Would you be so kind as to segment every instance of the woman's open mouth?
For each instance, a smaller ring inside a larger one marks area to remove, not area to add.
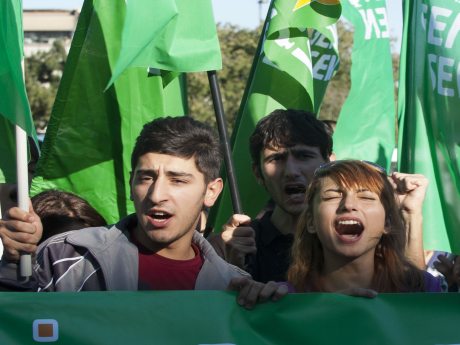
[[[364,230],[363,224],[357,219],[341,219],[336,221],[335,226],[335,230],[339,238],[342,242],[349,243],[353,243],[357,242],[360,238]]]

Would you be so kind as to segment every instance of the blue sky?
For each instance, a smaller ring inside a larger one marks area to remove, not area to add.
[[[255,28],[259,22],[259,9],[262,9],[262,16],[264,17],[268,8],[268,0],[260,0],[266,4],[259,5],[259,0],[212,0],[216,21],[223,23],[230,23],[249,28]],[[80,9],[84,0],[23,0],[23,7],[26,9],[36,8],[47,9]],[[387,0],[388,10],[388,18],[392,36],[399,39],[401,28],[401,0]]]

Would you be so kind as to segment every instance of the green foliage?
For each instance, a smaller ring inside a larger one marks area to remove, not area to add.
[[[230,25],[225,25],[218,28],[223,60],[223,70],[218,72],[218,77],[223,100],[229,134],[231,133],[237,115],[257,46],[258,41],[260,37],[261,27],[253,30],[245,29]],[[329,84],[320,112],[320,118],[336,121],[351,87],[350,75],[351,61],[351,52],[353,44],[353,32],[350,27],[339,22],[338,27],[340,59],[340,68]],[[212,125],[215,125],[215,117],[206,73],[196,73],[187,75],[189,109],[194,118],[204,121]]]
[[[255,55],[260,34],[260,28],[255,30],[244,29],[231,25],[218,26],[218,32],[222,52],[223,64],[223,70],[217,72],[227,123],[229,133],[231,133],[247,81],[254,56]],[[213,105],[207,75],[206,73],[194,73],[187,75],[187,81],[189,108],[190,113],[195,118],[206,122],[212,125],[216,124]]]
[[[56,40],[49,51],[40,51],[25,59],[25,83],[31,109],[35,125],[39,129],[45,128],[48,122],[54,102],[57,90],[63,71],[67,55],[62,41]]]
[[[223,61],[223,69],[217,72],[229,134],[231,134],[249,74],[260,36],[261,28],[253,29],[246,29],[227,24],[218,26],[218,31]],[[38,128],[43,128],[47,125],[66,59],[66,53],[62,41],[56,39],[50,51],[44,52],[39,52],[27,58],[25,64],[26,86],[35,124]],[[341,108],[349,92],[350,86],[351,51],[353,44],[353,32],[350,26],[339,22],[338,27],[340,59],[340,68],[329,84],[320,112],[320,119],[337,120]],[[189,108],[190,114],[195,118],[215,126],[215,118],[214,111],[207,74],[203,73],[192,73],[187,75],[187,85]],[[399,57],[395,56],[394,61],[396,65]]]

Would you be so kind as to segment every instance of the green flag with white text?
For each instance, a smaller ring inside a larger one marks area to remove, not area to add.
[[[334,135],[334,151],[339,159],[351,158],[372,161],[384,167],[389,171],[391,164],[391,159],[395,144],[395,113],[393,72],[386,4],[386,0],[342,0],[343,11],[342,16],[354,27],[351,74],[351,90],[341,110]]]
[[[52,113],[43,148],[43,153],[37,167],[37,172],[32,184],[32,195],[51,187],[75,193],[87,200],[111,223],[134,211],[129,195],[129,186],[130,158],[136,137],[145,123],[164,115],[184,115],[184,96],[181,92],[180,81],[177,77],[164,87],[160,70],[154,70],[148,75],[146,68],[132,68],[122,73],[112,86],[104,91],[110,78],[121,47],[122,29],[126,12],[125,0],[86,0],[82,9]]]
[[[460,253],[460,111],[460,2],[451,0],[413,0],[404,2],[404,29],[400,67],[399,118],[399,169],[404,172],[424,174],[429,180],[429,184],[423,210],[423,231],[425,248]]]
[[[14,182],[16,179],[16,162],[14,125],[18,125],[30,136],[36,140],[36,136],[25,88],[22,67],[21,63],[23,58],[23,38],[22,15],[22,0],[2,0],[0,3],[0,183],[7,182]]]
[[[215,23],[212,9],[211,0],[156,0],[154,4],[149,0],[126,0],[126,18],[123,29],[121,51],[114,70],[111,82],[117,78],[127,67],[152,67],[169,71],[184,72],[195,72],[221,69],[222,61]]]
[[[314,2],[298,0],[273,0],[270,6],[245,91],[232,137],[232,151],[236,174],[244,213],[254,217],[268,200],[267,194],[257,182],[251,170],[251,160],[249,152],[249,137],[253,131],[257,122],[272,111],[279,108],[290,108],[314,111],[318,110],[328,82],[337,66],[337,44],[335,32],[332,26],[340,16],[341,6],[337,1],[323,0]],[[216,230],[220,230],[220,226],[225,223],[232,213],[229,187],[226,184],[218,206],[212,215]],[[308,29],[315,29],[310,40]]]

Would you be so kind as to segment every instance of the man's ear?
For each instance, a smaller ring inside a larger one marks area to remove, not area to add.
[[[204,201],[204,206],[208,207],[212,207],[216,201],[221,192],[223,188],[223,182],[222,178],[218,178],[208,183],[206,190]]]
[[[133,196],[132,187],[133,176],[133,172],[131,170],[130,175],[129,181],[130,191],[130,200],[132,201],[134,200]]]
[[[312,234],[316,234],[316,226],[315,226],[313,217],[309,216],[308,217],[308,221],[307,219],[306,225],[308,233]]]
[[[332,152],[329,157],[329,161],[336,161],[336,156],[335,152]]]
[[[264,181],[262,175],[261,177],[260,167],[253,163],[252,166],[252,171],[258,183],[264,187],[265,187]]]

